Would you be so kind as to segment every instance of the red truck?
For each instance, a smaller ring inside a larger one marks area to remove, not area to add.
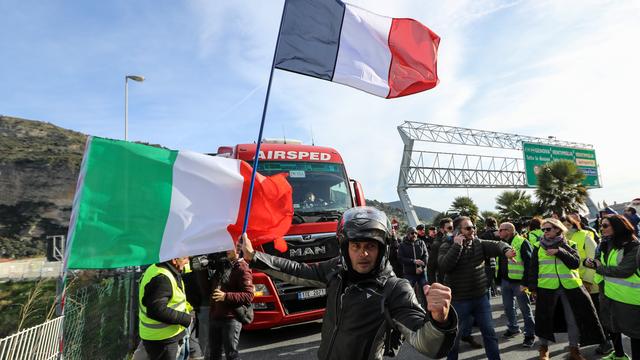
[[[352,207],[366,205],[361,186],[357,181],[348,178],[342,158],[336,150],[327,147],[304,145],[297,141],[264,140],[261,145],[257,171],[265,176],[284,172],[288,174],[288,180],[292,187],[294,215],[291,226],[285,238],[288,245],[287,252],[281,253],[273,248],[272,243],[263,245],[260,250],[273,255],[304,262],[317,262],[333,258],[340,253],[335,233],[338,219],[345,210]],[[252,323],[244,327],[248,330],[269,328],[315,320],[323,316],[326,299],[326,290],[295,285],[273,278],[262,272],[254,271],[253,276],[255,288],[254,307],[255,317]],[[218,148],[217,156],[224,156],[244,160],[253,165],[256,144],[240,144],[235,146],[224,146]]]

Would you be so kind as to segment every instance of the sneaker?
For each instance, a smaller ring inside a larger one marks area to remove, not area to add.
[[[521,333],[521,330],[517,329],[519,330],[513,331],[508,329],[503,335],[503,338],[509,339]]]
[[[625,353],[623,356],[619,357],[615,355],[615,351],[612,351],[610,354],[605,357],[602,358],[602,360],[630,360],[630,358]]]
[[[472,348],[477,349],[479,349],[483,347],[483,345],[477,342],[473,336],[463,336],[462,338],[461,336],[461,341],[463,341],[469,344]]]
[[[522,346],[527,348],[531,348],[534,346],[535,342],[535,337],[533,336],[531,337],[525,337],[524,342],[523,340]]]

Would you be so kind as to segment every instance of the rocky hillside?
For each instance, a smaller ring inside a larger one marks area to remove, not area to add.
[[[44,253],[46,235],[66,234],[73,196],[85,142],[87,136],[80,133],[64,129],[48,123],[26,120],[4,116],[0,116],[0,257],[26,256]]]

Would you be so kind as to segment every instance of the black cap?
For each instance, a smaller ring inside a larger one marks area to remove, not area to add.
[[[416,226],[416,230],[423,230],[425,229],[425,225],[424,224],[420,224]]]

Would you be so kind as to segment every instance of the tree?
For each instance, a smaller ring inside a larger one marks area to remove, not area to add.
[[[477,217],[479,210],[477,205],[473,201],[470,197],[461,196],[455,198],[451,206],[450,211],[459,213],[460,215],[467,216],[471,218],[475,221]]]
[[[441,219],[446,218],[452,218],[455,214],[450,213],[446,211],[445,212],[441,212],[436,215],[433,219],[432,221],[432,225],[436,227],[439,227],[439,223]]]
[[[523,190],[516,190],[514,191],[504,191],[496,197],[496,209],[500,214],[501,217],[505,219],[515,219],[526,216],[534,216],[536,212],[536,208],[531,200],[531,196]]]
[[[582,183],[585,177],[574,162],[567,160],[558,160],[546,164],[541,167],[537,176],[538,184],[536,191],[536,195],[540,203],[541,208],[546,214],[555,213],[561,215],[577,211],[584,205],[588,195],[586,187]]]

